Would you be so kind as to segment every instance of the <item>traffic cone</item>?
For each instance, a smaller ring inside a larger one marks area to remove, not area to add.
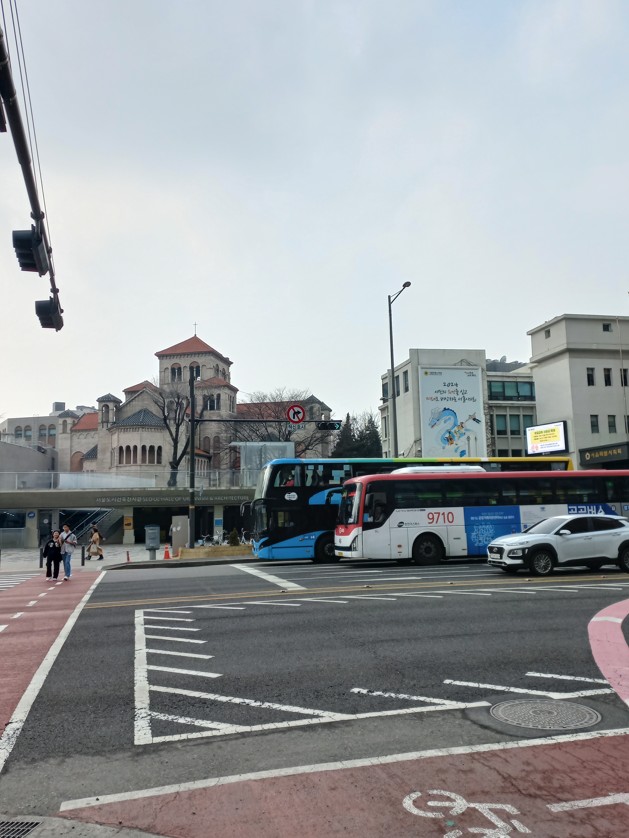
[[[168,544],[166,544],[165,547],[163,559],[166,560],[170,559],[171,558]]]

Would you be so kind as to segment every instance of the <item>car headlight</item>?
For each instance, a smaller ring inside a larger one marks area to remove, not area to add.
[[[523,548],[516,548],[509,550],[507,554],[510,557],[521,557],[525,554],[525,549]]]

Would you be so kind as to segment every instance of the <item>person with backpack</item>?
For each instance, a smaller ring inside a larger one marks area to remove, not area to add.
[[[69,581],[71,577],[71,560],[73,552],[77,545],[77,540],[76,536],[71,530],[68,524],[64,524],[62,528],[63,530],[60,536],[61,546],[61,553],[63,560],[65,576],[63,581]]]

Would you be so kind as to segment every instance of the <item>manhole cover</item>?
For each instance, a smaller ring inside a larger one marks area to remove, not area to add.
[[[590,727],[601,721],[601,715],[589,707],[569,702],[549,699],[545,700],[534,699],[502,702],[490,708],[490,714],[498,720],[515,726],[547,730],[552,729],[570,729]]]

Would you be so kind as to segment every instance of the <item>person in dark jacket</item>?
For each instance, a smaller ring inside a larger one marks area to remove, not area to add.
[[[43,550],[43,555],[46,560],[46,579],[51,581],[58,579],[59,569],[62,556],[61,551],[60,532],[56,529],[52,534],[50,539],[46,543]]]

